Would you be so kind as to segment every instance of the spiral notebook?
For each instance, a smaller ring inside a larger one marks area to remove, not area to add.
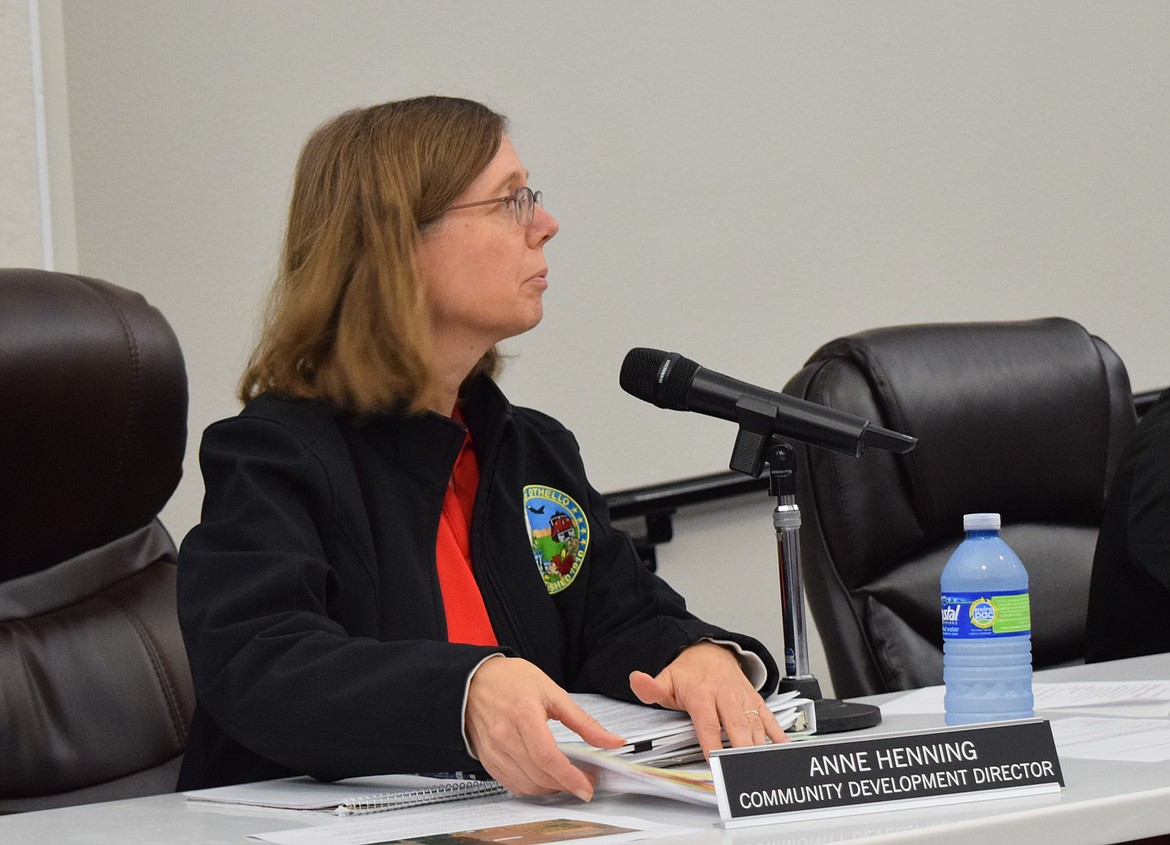
[[[391,810],[506,793],[506,789],[495,780],[475,778],[467,775],[455,774],[438,776],[414,775],[389,775],[353,778],[335,782],[323,782],[303,776],[184,792],[184,797],[189,800],[280,809],[331,811],[339,815],[351,815]]]

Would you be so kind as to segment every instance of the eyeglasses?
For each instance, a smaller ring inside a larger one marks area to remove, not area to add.
[[[520,226],[528,226],[533,222],[535,205],[542,205],[542,191],[533,192],[529,187],[521,187],[509,196],[450,206],[445,211],[450,211],[493,204],[506,203],[511,204],[516,221]]]

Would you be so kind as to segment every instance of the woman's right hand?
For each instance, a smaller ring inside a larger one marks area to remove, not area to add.
[[[465,724],[472,750],[488,773],[514,794],[548,794],[567,790],[586,802],[593,796],[593,783],[558,748],[547,723],[547,719],[556,719],[597,748],[616,748],[624,744],[624,739],[610,732],[575,703],[570,696],[535,665],[521,658],[494,657],[481,664],[473,674],[468,691]]]

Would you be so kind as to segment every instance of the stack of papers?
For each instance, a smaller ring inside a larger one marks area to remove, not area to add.
[[[629,762],[647,765],[666,766],[703,760],[703,756],[691,721],[687,713],[621,701],[597,694],[573,693],[573,700],[609,730],[625,738],[627,742],[623,747],[605,753],[621,757]],[[799,698],[796,691],[771,695],[765,702],[776,717],[781,727],[791,736],[803,736],[815,732],[815,708],[809,699]],[[574,731],[551,719],[549,725],[558,744],[579,744],[582,740]]]
[[[550,720],[549,726],[562,751],[579,766],[594,776],[597,790],[654,795],[714,806],[717,802],[710,766],[705,763],[690,717],[685,713],[615,700],[601,695],[574,693],[573,699],[606,728],[626,738],[626,744],[617,749],[599,749],[586,745],[576,733],[558,722]],[[768,697],[765,702],[790,737],[809,736],[816,728],[814,703],[793,691]]]
[[[579,743],[565,743],[559,747],[580,768],[593,776],[595,790],[602,792],[643,794],[671,798],[695,804],[717,806],[717,799],[712,772],[709,765],[690,767],[664,768],[634,763],[620,756]]]

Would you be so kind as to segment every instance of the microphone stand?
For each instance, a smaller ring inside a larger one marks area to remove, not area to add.
[[[745,396],[737,402],[739,428],[730,464],[731,469],[755,477],[759,476],[765,458],[769,466],[769,493],[778,500],[773,516],[779,563],[781,604],[785,650],[785,676],[780,680],[778,692],[797,690],[800,696],[815,702],[817,734],[848,731],[871,727],[881,722],[881,711],[876,705],[823,698],[818,681],[810,671],[807,645],[799,531],[801,524],[800,510],[796,500],[796,462],[793,447],[774,434],[774,423],[779,411],[777,405]]]

